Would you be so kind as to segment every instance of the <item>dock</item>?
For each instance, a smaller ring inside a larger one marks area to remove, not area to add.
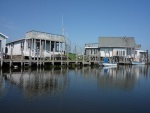
[[[18,59],[3,59],[3,63],[2,61],[1,65],[2,63],[1,67],[4,65],[9,65],[9,67],[11,67],[15,65],[18,65],[22,67],[23,66],[30,66],[34,65],[35,66],[36,64],[37,68],[39,66],[43,66],[47,64],[50,65],[54,66],[55,65],[60,65],[60,66],[64,65],[68,66],[77,65],[83,65],[81,66],[89,65],[98,64],[101,62],[97,60],[98,61],[94,60],[93,61],[77,60],[51,60],[47,59],[49,60],[45,59],[30,59],[32,60],[28,59],[22,59],[24,60]]]

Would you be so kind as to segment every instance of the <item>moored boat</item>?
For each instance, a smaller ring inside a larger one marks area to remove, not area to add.
[[[145,62],[132,61],[132,63],[131,61],[132,65],[145,65]]]
[[[104,67],[105,66],[117,66],[117,63],[102,63]]]

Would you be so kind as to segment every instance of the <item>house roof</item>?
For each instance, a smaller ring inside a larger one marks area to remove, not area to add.
[[[22,38],[17,40],[6,42],[6,44],[9,44],[17,42],[21,42],[25,40],[25,38]]]
[[[9,37],[0,32],[0,36],[2,36],[2,37],[7,39]]]
[[[134,38],[135,37],[99,37],[99,47],[135,47],[136,45]]]
[[[65,37],[62,35],[53,34],[44,32],[36,31],[32,31],[34,30],[27,32],[26,35],[26,39],[38,39],[49,40],[54,41],[65,42]]]

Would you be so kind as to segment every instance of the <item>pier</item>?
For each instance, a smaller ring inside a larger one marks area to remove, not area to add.
[[[22,59],[24,60],[16,59],[11,59],[13,60],[7,59],[3,59],[3,63],[0,64],[8,65],[10,66],[8,67],[11,67],[15,65],[21,65],[21,67],[24,66],[29,66],[36,65],[37,67],[39,66],[43,66],[47,64],[54,66],[55,65],[60,65],[58,66],[67,65],[65,66],[74,65],[84,65],[82,66],[87,65],[98,64],[101,62],[99,61],[94,60],[92,61],[77,60],[53,60],[39,59],[33,60],[35,59],[29,60],[31,59]],[[3,65],[1,65],[2,68]]]
[[[98,56],[92,57],[94,56],[87,56],[83,55],[83,56],[79,58],[81,59],[77,58],[74,60],[72,60],[66,57],[65,58],[63,57],[64,58],[58,57],[52,57],[51,59],[47,58],[31,58],[25,59],[24,57],[20,56],[15,56],[17,57],[12,56],[8,59],[7,57],[7,59],[5,58],[1,60],[1,67],[3,67],[3,65],[8,65],[9,67],[18,66],[24,67],[29,66],[29,67],[33,66],[37,66],[38,67],[47,65],[56,66],[54,65],[61,66],[69,66],[78,65],[82,66],[89,65],[101,65],[99,64],[103,62],[103,59],[102,58],[98,58]],[[129,60],[123,61],[125,60],[120,59],[118,63],[120,65],[131,65],[130,61]]]

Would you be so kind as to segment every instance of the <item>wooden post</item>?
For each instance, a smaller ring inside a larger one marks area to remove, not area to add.
[[[66,35],[66,44],[65,42],[66,46],[66,50],[67,62],[67,67],[68,65],[68,32]]]
[[[23,51],[23,46],[21,46],[21,68],[23,65],[23,56],[24,58]]]
[[[61,66],[62,64],[62,42],[61,44]]]
[[[147,65],[149,63],[148,60],[149,60],[148,57],[148,49],[147,52]]]
[[[29,53],[29,66],[31,66],[31,46],[30,44]]]
[[[41,47],[42,49],[41,39],[40,41],[40,65],[41,67],[41,62],[42,52]]]
[[[66,54],[67,54],[67,67],[69,63],[68,63],[68,45],[66,44],[67,45]],[[67,43],[67,42],[66,42]]]
[[[45,65],[45,61],[44,50],[43,53],[43,67]]]
[[[77,49],[75,44],[75,48],[76,60],[76,66],[77,64]]]
[[[10,68],[12,65],[12,59],[13,47],[11,45],[11,51],[10,62]]]
[[[45,65],[44,64],[44,48],[43,50],[44,45],[42,41],[41,52],[41,64]]]
[[[3,65],[3,47],[1,50],[1,68]]]
[[[95,64],[96,62],[96,54],[94,54],[95,58]],[[95,53],[96,53],[96,52],[95,51]]]
[[[51,40],[50,43],[50,52],[49,50],[50,54],[50,61],[51,59]]]
[[[39,57],[39,51],[38,46],[36,52],[37,50],[36,54],[37,52],[37,68],[38,66],[39,60],[38,55]]]
[[[52,64],[54,67],[54,47],[53,50],[53,57]]]
[[[34,59],[35,61],[36,53],[37,53],[36,48],[36,39],[34,39]]]
[[[81,54],[83,54],[82,63],[84,67],[84,52]]]

